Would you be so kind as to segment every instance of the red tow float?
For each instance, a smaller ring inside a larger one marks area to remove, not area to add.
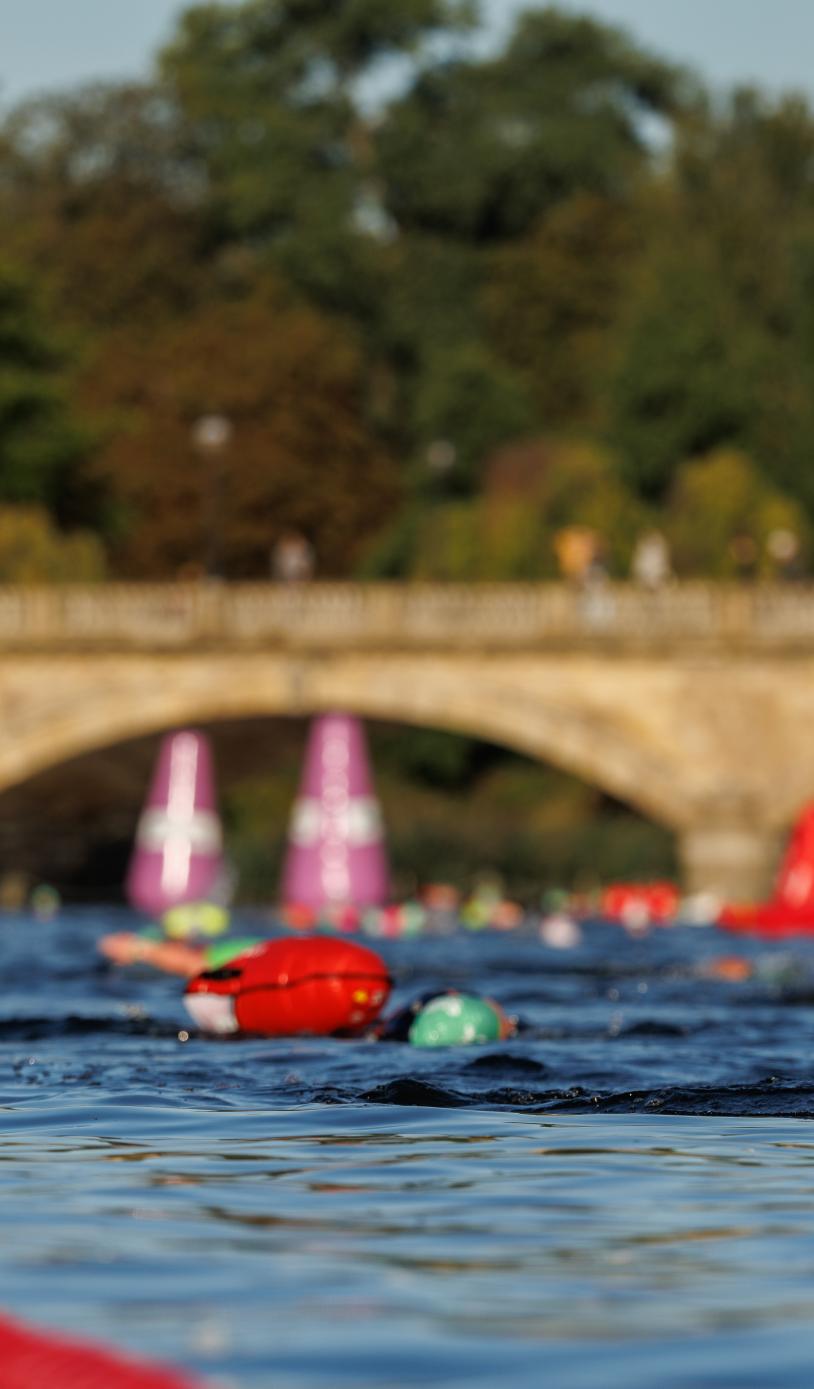
[[[375,952],[343,938],[291,938],[269,941],[246,952],[221,969],[205,972],[190,980],[183,998],[190,1014],[202,1029],[218,1034],[248,1033],[266,1036],[319,1035],[362,1031],[376,1019],[393,986],[384,963]]]

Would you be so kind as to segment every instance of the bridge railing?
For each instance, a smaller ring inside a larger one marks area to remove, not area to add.
[[[189,584],[112,584],[82,587],[0,588],[0,650],[104,647],[181,649],[200,645],[275,646],[336,649],[364,646],[416,647],[483,646],[506,648],[531,646],[725,644],[814,649],[814,587],[807,585],[674,584],[652,593],[630,584],[602,584],[582,591],[559,583],[462,585],[317,583],[287,586],[270,583],[230,584],[213,581]]]

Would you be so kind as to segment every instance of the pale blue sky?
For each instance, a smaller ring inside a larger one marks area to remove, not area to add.
[[[739,81],[755,80],[774,90],[791,87],[804,90],[814,102],[814,0],[560,0],[561,8],[585,12],[629,27],[643,42],[676,60],[692,62],[710,82],[727,86]],[[0,0],[0,103],[5,104],[34,92],[95,78],[137,75],[147,70],[151,53],[167,36],[177,15],[186,7],[185,0]],[[542,7],[530,0],[486,0],[486,8],[496,26],[509,19],[518,9]]]

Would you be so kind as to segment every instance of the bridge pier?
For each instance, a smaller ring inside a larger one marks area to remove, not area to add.
[[[739,823],[711,821],[698,823],[678,833],[678,845],[685,889],[689,892],[711,892],[730,902],[762,901],[770,893],[778,865],[781,838],[775,829]]]

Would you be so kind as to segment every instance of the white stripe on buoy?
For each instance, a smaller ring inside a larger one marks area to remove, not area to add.
[[[140,847],[152,852],[160,852],[169,840],[182,839],[189,841],[192,852],[203,854],[218,854],[222,846],[222,834],[219,819],[214,813],[206,811],[194,812],[190,817],[174,818],[168,810],[148,809],[140,817],[137,830],[137,840]]]

